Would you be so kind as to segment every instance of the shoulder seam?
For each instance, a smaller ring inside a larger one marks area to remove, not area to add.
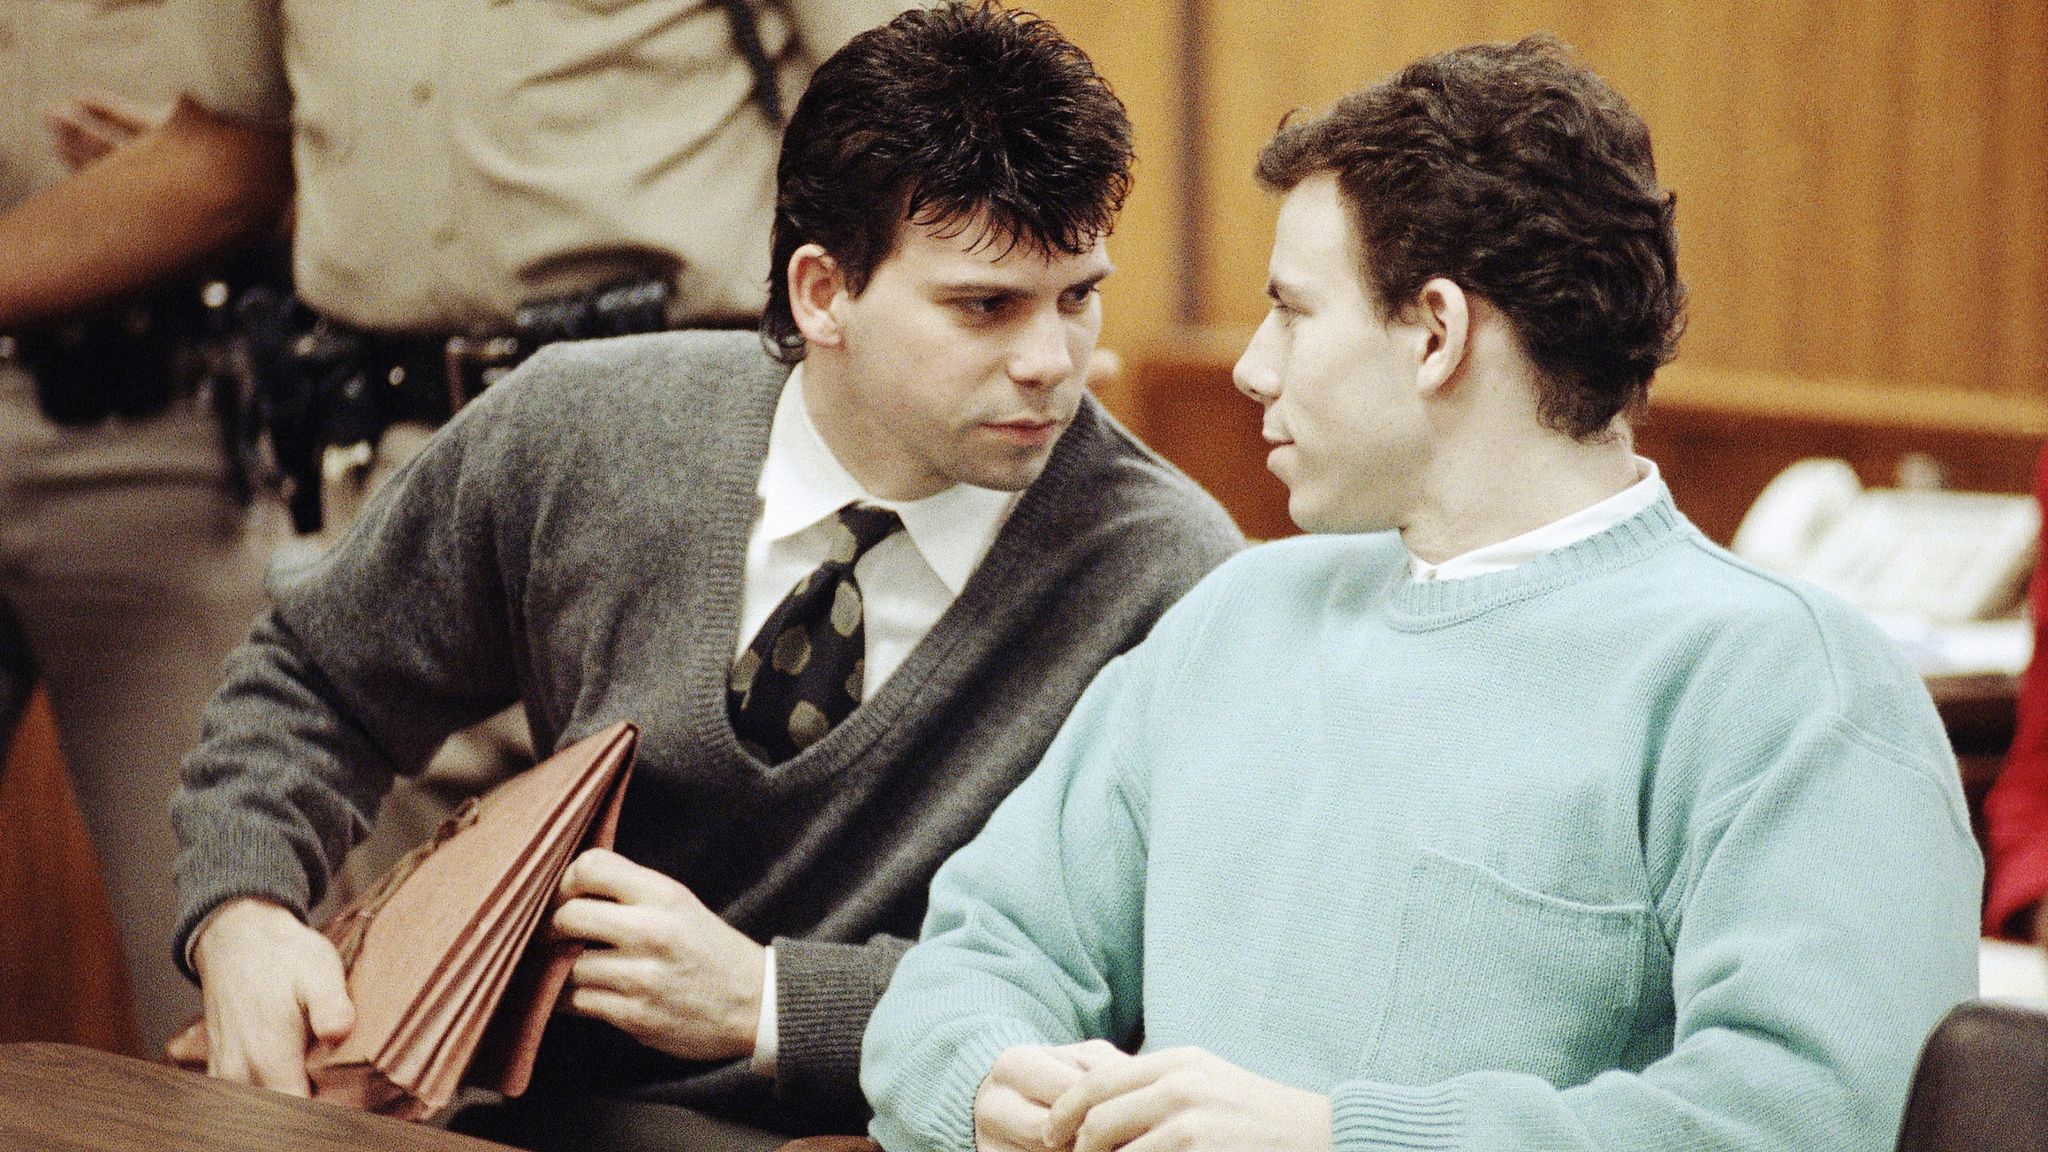
[[[1712,561],[1754,577],[1781,590],[1796,602],[1821,652],[1828,675],[1829,706],[1834,724],[1849,725],[1842,707],[1845,696],[1840,679],[1838,654],[1828,629],[1823,626],[1809,587],[1783,575],[1755,565],[1700,535],[1689,541],[1690,545],[1703,553]]]

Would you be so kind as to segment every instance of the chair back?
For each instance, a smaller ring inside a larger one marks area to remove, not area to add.
[[[1956,1007],[1941,1021],[1925,1045],[1916,1070],[1899,1137],[1898,1152],[2048,1152],[2048,1013],[2012,1004],[1971,999]]]

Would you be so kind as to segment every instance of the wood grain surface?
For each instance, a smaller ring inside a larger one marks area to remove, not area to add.
[[[75,1046],[44,1043],[0,1044],[0,1148],[25,1152],[283,1152],[492,1152],[502,1145],[422,1126],[207,1078],[161,1065]]]

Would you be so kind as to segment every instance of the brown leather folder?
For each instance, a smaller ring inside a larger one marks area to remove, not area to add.
[[[317,1044],[307,1056],[314,1097],[389,1115],[418,1120],[447,1104],[460,1084],[473,1084],[516,1097],[527,1087],[542,1031],[582,946],[545,935],[527,946],[551,911],[562,876],[575,856],[587,848],[612,845],[638,730],[623,721],[568,747],[464,806],[435,836],[321,928],[341,951],[357,1016],[354,1030],[339,1045]],[[170,1045],[179,1063],[204,1050],[202,1023]]]

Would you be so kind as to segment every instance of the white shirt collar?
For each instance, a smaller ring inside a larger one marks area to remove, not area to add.
[[[1640,479],[1620,492],[1555,521],[1519,535],[1472,550],[1434,565],[1411,554],[1411,577],[1418,582],[1459,579],[1505,571],[1608,530],[1651,506],[1662,495],[1663,487],[1656,463],[1638,455],[1635,460]]]
[[[929,497],[910,502],[882,499],[867,492],[830,450],[815,427],[803,398],[803,364],[793,370],[777,404],[757,493],[762,500],[761,527],[768,541],[780,540],[802,532],[852,502],[864,502],[897,511],[914,546],[955,596],[959,594],[995,539],[1020,495],[959,483]]]

